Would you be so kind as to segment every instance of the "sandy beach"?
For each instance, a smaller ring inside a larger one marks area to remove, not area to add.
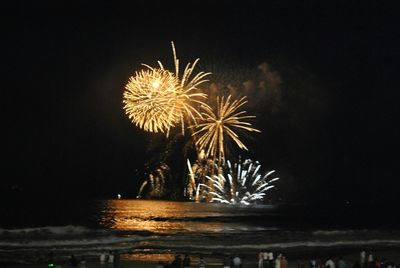
[[[315,258],[317,260],[326,260],[329,258],[336,262],[341,256],[346,262],[347,268],[352,268],[355,261],[359,259],[359,251],[350,253],[340,254],[336,253],[331,255],[327,252],[321,256],[321,252],[316,256],[312,257],[311,253],[305,254],[302,256],[296,256],[297,254],[287,254],[288,266],[290,268],[298,268],[299,262],[303,262],[306,268],[308,268],[308,262],[311,258]],[[146,256],[144,260],[133,259],[136,257],[126,254],[121,256],[121,259],[119,268],[155,268],[159,260],[160,261],[165,261],[169,262],[173,260],[167,260],[164,258],[158,258],[158,256]],[[398,268],[399,267],[400,261],[400,250],[396,249],[388,249],[390,250],[373,251],[372,254],[380,260],[384,259],[388,262],[394,262]],[[36,263],[34,264],[0,264],[0,267],[9,268],[39,268],[48,267],[48,263]],[[204,256],[208,267],[216,268],[217,267],[222,268],[222,256]],[[91,258],[87,259],[86,268],[113,268],[113,264],[101,264],[98,259]],[[243,268],[257,267],[257,255],[255,252],[254,257],[250,256],[244,256],[243,261]],[[191,256],[192,263],[191,267],[198,267],[199,256]],[[59,268],[66,268],[70,267],[67,261],[58,263],[55,267],[59,266]]]

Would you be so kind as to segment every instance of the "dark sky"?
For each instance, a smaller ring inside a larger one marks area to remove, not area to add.
[[[174,40],[182,61],[187,62],[199,57],[204,63],[199,66],[216,65],[222,71],[234,66],[232,71],[253,68],[266,61],[281,77],[284,108],[274,114],[268,109],[256,111],[259,121],[254,124],[264,132],[249,142],[254,151],[254,156],[265,162],[266,166],[280,170],[283,183],[291,194],[309,198],[377,202],[399,201],[398,142],[399,88],[397,87],[400,37],[398,12],[391,2],[348,1],[320,3],[305,1],[220,1],[211,1],[187,3],[183,1],[143,1],[129,5],[115,1],[95,1],[91,4],[31,3],[17,1],[2,8],[2,63],[3,171],[2,188],[8,194],[19,193],[79,195],[86,194],[105,198],[116,193],[136,194],[141,170],[150,157],[147,149],[152,134],[145,133],[129,122],[122,109],[122,91],[129,77],[144,63],[155,65],[158,59],[171,63],[170,41]]]

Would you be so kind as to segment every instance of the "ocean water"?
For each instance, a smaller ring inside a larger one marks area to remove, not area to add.
[[[390,214],[365,207],[354,206],[330,206],[312,207],[293,205],[271,205],[237,206],[188,202],[153,201],[148,200],[55,200],[45,201],[29,200],[21,201],[1,207],[2,218],[0,225],[0,263],[16,262],[23,263],[32,263],[45,262],[51,252],[55,259],[65,260],[72,254],[89,258],[97,258],[103,252],[118,250],[125,259],[155,261],[160,260],[169,261],[173,255],[187,253],[193,256],[204,256],[213,258],[227,254],[239,254],[255,259],[258,252],[266,250],[283,253],[294,258],[301,254],[322,254],[326,252],[347,252],[363,249],[375,250],[400,249],[400,223]]]

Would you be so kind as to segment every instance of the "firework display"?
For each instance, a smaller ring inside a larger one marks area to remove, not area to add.
[[[230,96],[216,96],[216,104],[213,108],[204,102],[208,96],[199,86],[208,81],[206,77],[211,73],[205,72],[194,73],[198,58],[192,63],[188,63],[181,74],[174,44],[171,41],[175,68],[174,72],[165,69],[162,63],[158,60],[158,67],[154,68],[144,64],[145,69],[136,72],[134,76],[130,77],[123,95],[123,108],[131,121],[137,126],[145,131],[166,133],[167,138],[171,129],[180,125],[184,135],[185,125],[191,130],[191,141],[198,157],[193,166],[187,159],[188,175],[183,195],[190,200],[234,204],[248,204],[263,200],[266,191],[274,187],[270,183],[278,179],[267,180],[272,171],[263,176],[259,173],[260,167],[259,163],[249,160],[235,164],[233,168],[227,159],[226,152],[227,142],[231,141],[241,149],[248,150],[240,136],[241,132],[261,132],[253,127],[249,120],[256,118],[242,109],[247,102],[246,96],[236,99]],[[145,180],[140,188],[138,197],[142,197],[145,187],[148,192],[147,196],[161,196],[165,190],[165,168],[158,168]]]
[[[146,131],[151,132],[160,132],[168,134],[170,129],[180,123],[184,132],[185,120],[191,120],[196,123],[196,119],[202,115],[197,111],[197,106],[207,106],[203,101],[207,95],[198,91],[198,86],[207,81],[205,77],[211,73],[199,72],[193,76],[194,69],[199,59],[192,64],[188,63],[185,68],[181,77],[180,76],[179,59],[177,59],[174,44],[172,44],[175,68],[175,74],[165,69],[162,63],[158,60],[159,68],[153,68],[147,65],[142,64],[149,69],[137,72],[129,80],[126,86],[123,96],[123,101],[125,112],[134,124]]]

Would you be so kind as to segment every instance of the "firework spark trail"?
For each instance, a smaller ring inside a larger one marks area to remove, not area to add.
[[[176,50],[173,42],[171,42],[172,46],[175,68],[175,74],[165,69],[162,63],[158,60],[159,68],[153,68],[147,65],[143,64],[147,69],[135,73],[135,76],[130,77],[128,84],[126,85],[123,97],[124,108],[126,113],[133,123],[144,130],[150,132],[160,132],[168,134],[171,128],[181,123],[183,133],[184,130],[185,119],[197,123],[196,118],[201,118],[201,113],[197,110],[197,106],[207,107],[207,105],[201,100],[207,98],[206,94],[194,91],[199,90],[200,85],[208,80],[204,79],[211,73],[199,72],[191,78],[199,58],[193,64],[189,63],[186,66],[180,79],[179,60],[176,56]]]
[[[152,197],[156,197],[158,198],[163,196],[165,191],[165,185],[167,176],[169,172],[169,166],[164,163],[162,163],[151,173],[148,176],[141,186],[138,193],[137,198],[142,198],[142,196],[144,192],[146,186],[149,188],[146,193],[146,195],[148,195]]]
[[[192,135],[200,135],[196,143],[200,148],[205,150],[207,156],[212,156],[221,160],[225,160],[224,137],[226,136],[232,139],[241,149],[248,150],[237,134],[233,129],[239,129],[253,132],[261,132],[251,126],[251,124],[245,121],[246,119],[255,118],[255,116],[245,116],[246,111],[236,111],[240,108],[247,102],[245,97],[235,100],[231,102],[231,96],[229,95],[226,99],[217,97],[217,109],[215,113],[209,106],[203,106],[204,112],[202,112],[203,118],[203,122],[193,126],[197,129]]]

